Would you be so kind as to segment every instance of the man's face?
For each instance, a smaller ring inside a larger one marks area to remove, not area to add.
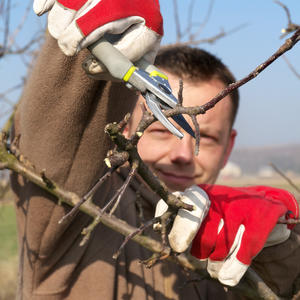
[[[178,190],[182,191],[193,184],[212,183],[216,181],[219,172],[225,165],[232,149],[236,133],[231,127],[230,121],[231,109],[231,102],[228,95],[214,107],[203,115],[198,115],[197,120],[200,126],[200,143],[199,154],[195,157],[195,141],[190,135],[183,131],[184,136],[181,140],[169,132],[160,122],[156,122],[147,128],[140,140],[138,144],[138,151],[141,157],[146,163],[167,186],[172,191]],[[183,93],[183,106],[198,106],[203,104],[212,98],[224,88],[224,84],[216,79],[206,82],[184,80]],[[142,112],[140,105],[144,98],[140,97],[133,113],[131,122],[125,133],[130,136],[133,133],[141,118]],[[165,71],[168,76],[170,84],[173,90],[173,94],[177,96],[179,78]],[[193,126],[189,116],[185,116],[186,120]],[[177,123],[175,126],[180,129]]]

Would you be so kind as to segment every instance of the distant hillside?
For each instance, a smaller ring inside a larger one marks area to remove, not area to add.
[[[285,172],[290,171],[300,174],[300,144],[295,145],[271,146],[266,147],[248,148],[241,148],[234,150],[229,160],[239,165],[242,170],[243,174],[254,174],[258,172],[262,167],[266,166],[270,163],[274,164],[280,169]]]

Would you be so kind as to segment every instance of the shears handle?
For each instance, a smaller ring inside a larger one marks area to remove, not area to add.
[[[111,75],[116,78],[120,80],[127,81],[128,73],[130,76],[130,70],[134,70],[136,65],[140,69],[150,74],[158,74],[162,75],[166,77],[160,70],[146,60],[142,58],[135,63],[135,65],[124,55],[116,48],[104,37],[99,40],[88,47],[90,51],[99,61],[103,63],[108,70]],[[145,90],[145,86],[141,86],[141,83],[137,82],[132,78],[131,78],[132,84],[143,93]]]
[[[96,42],[88,47],[88,48],[95,57],[104,64],[112,76],[118,79],[123,80],[126,75],[130,69],[134,67],[133,63],[117,49],[109,42],[104,38],[102,38]]]

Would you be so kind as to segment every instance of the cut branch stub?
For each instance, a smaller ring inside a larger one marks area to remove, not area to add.
[[[123,164],[129,160],[129,156],[128,152],[124,151],[117,151],[116,150],[109,152],[109,154],[107,156],[104,161],[106,165],[110,168],[116,168],[123,165]]]

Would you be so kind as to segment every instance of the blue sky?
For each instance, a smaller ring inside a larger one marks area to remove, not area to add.
[[[211,45],[203,44],[199,46],[218,56],[225,64],[229,66],[235,75],[239,79],[245,76],[277,50],[284,41],[280,39],[281,29],[287,25],[286,15],[283,9],[270,0],[246,0],[242,1],[234,0],[215,0],[212,12],[208,22],[198,38],[207,38],[219,33],[222,27],[226,32],[245,23],[248,25],[237,32],[233,33]],[[300,80],[291,71],[283,59],[279,59],[255,79],[240,89],[241,99],[240,109],[235,128],[239,131],[236,147],[289,144],[300,144],[299,126],[300,100],[299,94],[300,86]],[[20,82],[22,76],[26,76],[24,64],[24,60],[12,56],[0,61],[0,93]],[[165,34],[162,44],[173,43],[176,38],[172,0],[160,0],[161,8],[165,24]],[[31,13],[25,27],[18,39],[19,44],[23,44],[40,25],[40,19]],[[210,1],[206,0],[197,0],[193,12],[193,22],[200,22],[204,20]],[[282,2],[290,8],[293,22],[300,24],[300,0],[287,0]],[[286,56],[300,73],[300,41]],[[183,29],[187,24],[189,0],[178,0],[180,19]],[[17,4],[14,8],[14,14],[11,21],[14,25],[21,19],[24,9],[24,2],[16,0]],[[15,100],[19,95],[15,93],[9,96]],[[0,105],[0,110],[5,108]]]

